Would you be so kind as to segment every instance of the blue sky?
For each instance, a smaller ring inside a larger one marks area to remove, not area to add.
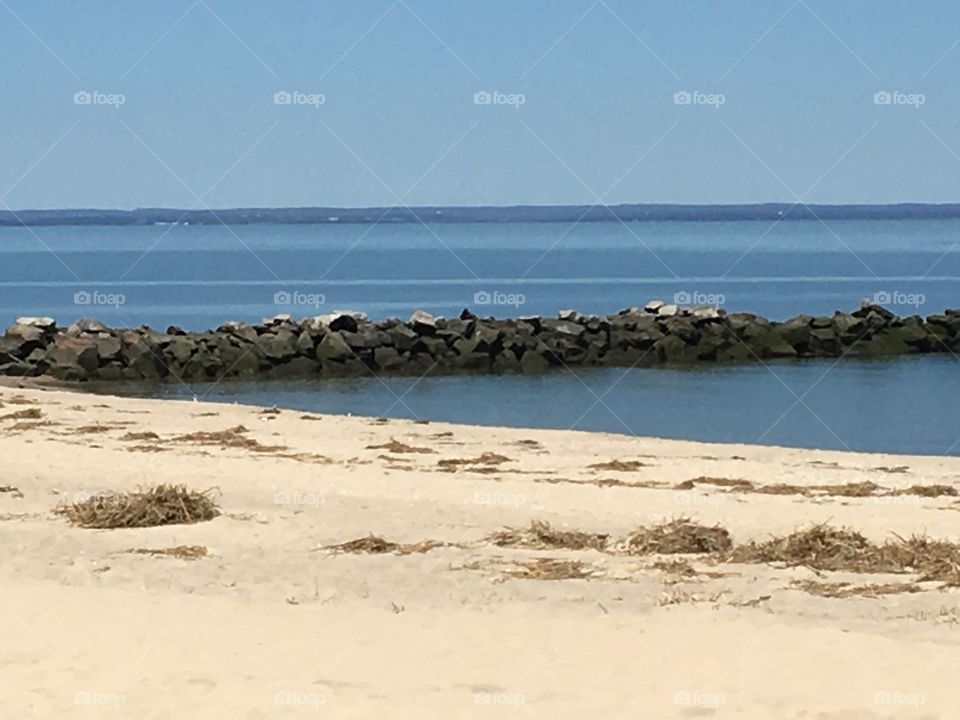
[[[771,201],[844,202],[960,201],[960,6],[956,2],[861,0],[662,1],[612,0],[366,0],[253,2],[249,0],[1,0],[0,5],[0,208],[177,206],[182,207],[649,202],[718,203]],[[301,92],[291,104],[275,104],[276,92]],[[477,92],[501,93],[495,103],[475,104]],[[92,102],[77,105],[74,95],[85,91]]]

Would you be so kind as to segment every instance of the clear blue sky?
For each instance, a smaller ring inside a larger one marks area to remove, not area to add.
[[[960,5],[954,0],[802,0],[684,1],[592,0],[270,0],[0,0],[0,209],[71,207],[376,205],[637,202],[721,203],[771,201],[839,202],[959,201],[960,193]],[[323,94],[321,106],[274,104],[278,91]],[[123,94],[124,105],[74,104],[75,92]],[[675,92],[723,94],[723,106],[674,103]],[[479,90],[524,95],[523,105],[473,103]],[[881,91],[923,95],[923,103],[880,104],[873,97]]]

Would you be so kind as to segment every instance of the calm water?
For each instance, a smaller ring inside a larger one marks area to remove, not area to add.
[[[0,228],[0,321],[7,323],[20,314],[50,314],[64,323],[84,314],[114,325],[213,327],[228,319],[252,321],[281,312],[302,316],[344,308],[366,311],[371,317],[408,316],[416,307],[449,317],[467,306],[484,315],[550,314],[567,307],[600,314],[680,293],[715,297],[730,311],[747,310],[780,319],[802,312],[830,313],[879,292],[912,303],[891,307],[900,314],[931,313],[960,304],[960,221],[833,221],[826,225],[814,222],[642,223],[472,225],[160,227]],[[182,397],[207,393],[209,398],[330,412],[417,417],[473,423],[588,429],[669,437],[932,454],[960,454],[960,407],[948,389],[957,386],[954,357],[873,362],[809,362],[691,370],[609,370],[530,377],[463,377],[254,384],[222,383],[212,388],[172,386],[135,392]],[[484,304],[487,297],[523,304]],[[286,298],[313,304],[284,304]]]
[[[366,379],[304,382],[226,383],[127,390],[132,394],[188,399],[195,394],[208,400],[284,407],[308,411],[439,420],[476,424],[606,431],[644,436],[902,453],[960,455],[960,406],[945,388],[956,387],[957,362],[955,358],[933,357],[869,362],[812,361],[690,370],[654,369],[603,369],[574,373],[567,371],[540,376],[491,376]]]
[[[676,292],[721,296],[727,309],[759,312],[774,318],[855,307],[861,298],[883,292],[925,296],[924,312],[960,304],[960,221],[831,221],[828,226],[815,222],[653,223],[533,224],[254,226],[221,226],[0,228],[0,321],[7,322],[19,314],[49,314],[64,322],[89,314],[113,325],[180,325],[193,329],[215,327],[227,319],[252,321],[284,311],[300,316],[347,308],[365,311],[372,317],[405,316],[417,308],[449,316],[466,307],[498,316],[532,313],[552,314],[566,307],[604,315],[655,297],[672,298]],[[524,305],[485,305],[475,302],[480,294],[523,297]],[[302,293],[305,305],[275,304],[277,293]],[[87,297],[106,304],[74,304],[77,292]],[[917,309],[907,304],[896,309],[906,315]]]

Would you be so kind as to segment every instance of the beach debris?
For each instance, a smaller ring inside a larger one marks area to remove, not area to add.
[[[529,527],[525,529],[507,528],[492,534],[487,539],[495,545],[502,547],[521,547],[538,549],[561,548],[576,550],[592,549],[601,551],[606,549],[610,535],[577,531],[560,530],[551,526],[549,522],[537,520],[532,520]]]
[[[733,543],[729,532],[720,525],[708,526],[697,523],[687,518],[681,517],[649,527],[641,527],[626,537],[625,546],[628,553],[637,555],[658,554],[712,553],[731,549]]]
[[[173,437],[170,441],[208,446],[218,446],[222,448],[236,448],[245,449],[255,452],[277,452],[287,450],[287,446],[277,445],[265,445],[253,438],[244,435],[250,431],[242,425],[238,426],[221,431],[200,431]]]
[[[211,489],[201,492],[190,490],[183,485],[169,485],[163,484],[148,489],[121,493],[101,493],[79,501],[56,507],[55,512],[66,517],[73,524],[85,528],[104,529],[147,527],[178,524],[191,524],[214,519],[221,513],[214,499],[215,491]]]
[[[556,580],[589,579],[596,575],[598,571],[579,560],[572,560],[548,558],[538,558],[529,560],[518,560],[511,563],[514,567],[507,567],[502,571],[508,576],[515,578],[541,580]]]
[[[5,414],[0,416],[0,420],[20,420],[39,419],[43,417],[43,412],[38,408],[33,407]]]
[[[323,547],[322,549],[328,550],[336,554],[342,553],[361,554],[422,554],[439,547],[444,547],[448,543],[432,540],[426,540],[416,543],[406,544],[389,541],[381,537],[371,534],[365,537],[338,544]]]
[[[789,566],[801,566],[820,571],[845,571],[863,573],[917,573],[922,581],[939,581],[951,586],[960,586],[960,544],[916,535],[904,539],[897,535],[881,544],[874,544],[857,531],[847,528],[835,528],[825,524],[818,524],[808,528],[762,542],[753,542],[733,548],[726,556],[727,562],[744,563],[768,563],[781,562]]]
[[[208,547],[200,545],[181,545],[172,547],[156,549],[140,548],[131,549],[125,552],[132,554],[172,557],[187,560],[194,560],[208,556]]]
[[[637,460],[624,460],[616,459],[609,461],[592,464],[588,466],[591,469],[624,472],[631,472],[643,467],[648,467],[648,464]]]
[[[0,485],[0,494],[8,494],[15,498],[23,498],[24,496],[18,487],[11,485]]]
[[[493,466],[512,461],[507,457],[496,453],[488,452],[483,452],[480,456],[473,458],[454,458],[442,459],[438,461],[438,467],[445,471],[453,472],[462,467],[466,468],[469,471],[481,471],[472,466]]]
[[[368,445],[367,449],[385,450],[388,452],[398,454],[435,454],[437,451],[430,448],[412,446],[392,438],[389,442],[375,445]]]
[[[129,441],[159,440],[160,436],[156,433],[151,431],[138,431],[136,432],[128,432],[119,439]]]
[[[825,582],[811,579],[793,580],[791,586],[812,595],[830,598],[845,598],[854,597],[877,598],[890,594],[923,592],[924,587],[912,582],[901,582],[874,584],[855,585],[849,582]]]

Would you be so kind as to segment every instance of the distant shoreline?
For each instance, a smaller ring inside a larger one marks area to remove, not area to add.
[[[140,208],[129,210],[87,209],[19,210],[0,211],[0,227],[79,226],[86,225],[107,226],[295,224],[327,224],[513,223],[646,222],[798,221],[845,220],[921,220],[960,219],[960,203],[944,204],[911,203],[891,204],[813,205],[781,203],[702,205],[664,204],[504,206],[499,207],[439,206],[351,208],[314,207],[286,208],[253,208],[186,210],[171,208]]]

